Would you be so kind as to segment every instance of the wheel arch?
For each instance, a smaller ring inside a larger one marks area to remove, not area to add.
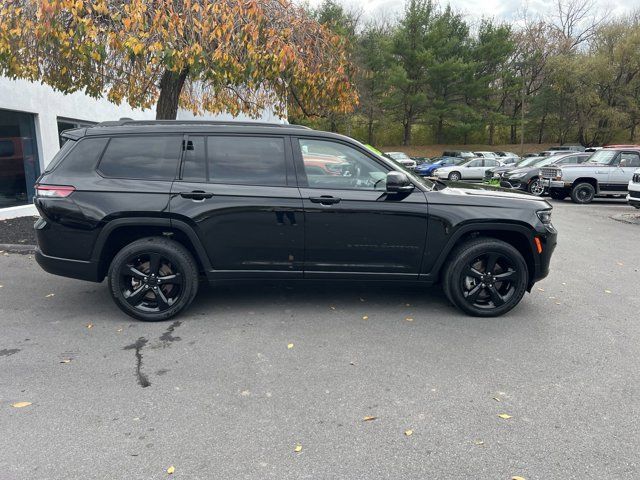
[[[449,239],[429,273],[425,273],[424,278],[434,282],[438,281],[447,262],[457,246],[469,240],[483,237],[492,238],[504,241],[515,247],[521,254],[525,260],[528,269],[529,287],[531,287],[536,270],[536,262],[531,228],[519,223],[489,223],[485,224],[470,224],[459,228]]]
[[[599,184],[598,180],[592,177],[580,177],[575,179],[572,183],[572,189],[576,186],[582,183],[588,183],[592,185],[598,194],[599,190]]]
[[[138,239],[153,236],[160,236],[167,237],[182,244],[192,254],[201,272],[209,271],[211,267],[207,254],[197,235],[189,225],[182,221],[150,217],[152,218],[134,218],[116,219],[109,222],[102,228],[95,245],[93,252],[92,259],[98,267],[98,274],[101,279],[106,275],[112,259],[124,246]]]

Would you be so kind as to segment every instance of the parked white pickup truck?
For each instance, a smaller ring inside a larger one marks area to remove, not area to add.
[[[573,202],[581,204],[590,203],[597,196],[625,195],[628,190],[628,186],[635,172],[640,166],[640,146],[629,146],[617,147],[607,147],[597,151],[585,162],[579,165],[570,165],[558,167],[554,166],[545,167],[541,169],[542,184],[548,190],[551,197],[555,199],[563,199],[570,195]]]

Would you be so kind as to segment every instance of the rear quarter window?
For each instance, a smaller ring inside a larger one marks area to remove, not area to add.
[[[124,136],[111,138],[99,164],[99,170],[104,176],[118,178],[159,180],[174,180],[181,149],[182,136]]]
[[[67,141],[63,146],[59,153],[61,157],[54,157],[47,171],[55,169],[66,174],[79,174],[92,172],[96,165],[100,156],[104,150],[108,140],[107,138],[86,138],[77,142],[71,141]]]

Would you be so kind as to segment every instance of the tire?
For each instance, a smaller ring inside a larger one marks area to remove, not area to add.
[[[587,204],[592,202],[595,196],[596,191],[594,187],[589,183],[584,182],[573,186],[571,193],[571,198],[574,203],[579,204]]]
[[[527,187],[527,191],[531,194],[537,196],[541,196],[544,192],[544,186],[542,185],[542,181],[539,177],[535,177],[530,180],[530,181]]]
[[[161,237],[147,237],[133,242],[120,250],[112,260],[108,273],[109,290],[115,303],[122,311],[135,318],[144,321],[162,321],[173,317],[189,306],[197,293],[199,277],[197,264],[188,250],[178,242]]]
[[[549,191],[549,193],[551,198],[557,200],[564,200],[568,195],[566,191],[557,189],[553,189]]]
[[[452,181],[456,181],[456,182],[461,180],[461,175],[459,172],[455,171],[456,172],[451,172],[448,176],[448,180]]]
[[[443,272],[442,283],[445,294],[451,303],[468,315],[479,317],[495,317],[506,313],[516,306],[524,296],[528,282],[528,267],[521,253],[511,245],[503,241],[491,238],[481,238],[466,242],[455,248],[451,254]],[[486,271],[487,266],[493,261],[494,265],[493,269]],[[497,279],[506,277],[510,279],[501,281]]]

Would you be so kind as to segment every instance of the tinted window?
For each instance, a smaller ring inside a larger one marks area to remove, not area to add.
[[[284,139],[279,137],[211,136],[207,138],[207,153],[209,168],[209,181],[216,183],[281,186],[286,185],[286,165],[284,147]]]
[[[184,153],[182,171],[182,178],[184,181],[199,182],[207,182],[206,161],[206,154],[205,137],[195,137],[189,136],[187,143],[187,147]]]
[[[484,166],[492,167],[497,166],[499,165],[498,161],[494,159],[486,159],[484,162]]]
[[[386,190],[386,175],[389,170],[359,150],[344,144],[328,140],[300,139],[299,142],[309,187],[314,188],[349,189]]]
[[[70,142],[64,143],[71,145],[75,143],[75,147],[60,161],[60,169],[66,173],[86,173],[93,170],[108,141],[108,138],[85,138],[76,143]],[[63,150],[65,149],[63,145]]]
[[[467,166],[468,167],[481,167],[483,161],[480,159],[470,162]]]
[[[561,164],[568,164],[577,163],[577,156],[569,156],[564,158],[563,158],[557,162],[554,163]]]
[[[159,180],[174,180],[181,147],[182,137],[174,136],[128,136],[111,138],[100,163],[100,172],[109,177]]]
[[[14,148],[13,141],[9,141],[4,140],[0,141],[0,157],[10,157],[14,155]]]

